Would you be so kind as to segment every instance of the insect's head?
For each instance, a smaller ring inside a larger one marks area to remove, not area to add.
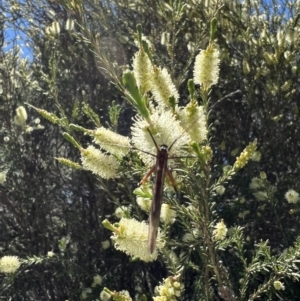
[[[168,146],[163,144],[160,146],[160,151],[165,150],[163,151],[168,151]]]

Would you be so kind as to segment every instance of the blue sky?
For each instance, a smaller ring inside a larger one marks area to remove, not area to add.
[[[4,33],[5,44],[3,48],[4,52],[5,52],[11,49],[17,44],[20,48],[22,52],[20,53],[22,57],[28,57],[31,61],[33,57],[32,50],[28,44],[28,38],[24,33],[24,32],[20,30],[16,30],[15,25],[11,24],[6,21],[4,25],[5,28]],[[11,20],[12,18],[11,14],[9,13],[4,13],[5,17],[4,16],[4,20]],[[23,26],[29,26],[26,22],[25,23],[23,19]]]
[[[16,30],[13,25],[14,24],[8,24],[7,21],[5,23],[5,24],[8,28],[5,29],[5,36],[4,34],[6,46],[2,48],[5,52],[12,48],[14,45],[14,43],[17,43],[20,47],[22,51],[21,56],[24,57],[28,57],[31,62],[33,58],[33,53],[28,42],[28,38],[24,33],[24,32],[20,30]],[[10,20],[11,18],[11,14],[9,13],[5,13],[5,15],[4,20]],[[23,22],[23,27],[30,26],[27,21],[26,22],[24,19],[20,22]],[[264,3],[268,5],[272,5],[270,0],[265,0]],[[281,12],[285,10],[286,9],[285,7],[281,7]],[[20,2],[19,3],[26,5],[26,4],[21,2],[24,0],[19,0]],[[21,20],[20,18],[19,21]]]

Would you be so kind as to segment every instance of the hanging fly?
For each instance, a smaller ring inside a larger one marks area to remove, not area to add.
[[[168,149],[167,145],[163,144],[159,148],[151,133],[149,129],[147,129],[157,149],[156,162],[150,170],[145,176],[142,180],[140,184],[144,184],[152,173],[155,172],[155,180],[153,190],[153,197],[150,210],[149,219],[148,245],[148,251],[152,254],[155,248],[156,244],[156,240],[160,219],[160,215],[162,203],[164,186],[165,177],[166,173],[175,189],[175,181],[167,165],[168,160],[169,156],[169,151],[177,140],[172,143],[169,149]]]

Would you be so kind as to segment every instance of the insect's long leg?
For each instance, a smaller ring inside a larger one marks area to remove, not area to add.
[[[166,171],[166,173],[175,191],[177,197],[178,199],[179,193],[178,195],[178,191],[176,187],[176,183],[174,178],[171,172],[167,166]]]
[[[173,142],[168,148],[170,152],[171,149],[178,140],[183,136],[186,131],[191,129],[199,119],[200,118],[199,116],[189,124],[184,130]],[[233,92],[232,92],[220,99],[209,108],[210,111],[214,106],[215,106],[221,102],[221,101],[238,93],[241,93],[241,90],[237,90]],[[205,114],[204,112],[201,114]]]
[[[141,185],[145,183],[153,172],[155,172],[156,168],[156,165],[153,165],[149,171],[143,178],[140,182],[139,185]]]

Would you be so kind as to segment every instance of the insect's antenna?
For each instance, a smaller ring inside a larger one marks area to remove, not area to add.
[[[173,146],[183,135],[186,132],[190,129],[191,129],[194,124],[199,120],[203,113],[204,114],[206,113],[204,112],[194,120],[189,126],[185,128],[181,134],[175,139],[168,149],[170,150]],[[233,92],[232,92],[220,99],[209,108],[210,111],[214,106],[215,106],[225,99],[230,97],[236,94],[241,92],[241,90],[237,90]]]
[[[174,145],[184,134],[186,132],[195,125],[195,124],[204,113],[203,111],[201,115],[196,117],[196,118],[189,126],[185,128],[182,132],[173,142],[168,149],[170,150]]]
[[[155,145],[157,150],[159,150],[159,148],[151,132],[147,126],[147,131],[148,131],[151,137],[151,138]]]
[[[228,94],[222,98],[220,99],[212,105],[210,106],[209,110],[210,110],[218,104],[225,99],[235,95],[236,94],[241,93],[241,90],[237,90]]]

